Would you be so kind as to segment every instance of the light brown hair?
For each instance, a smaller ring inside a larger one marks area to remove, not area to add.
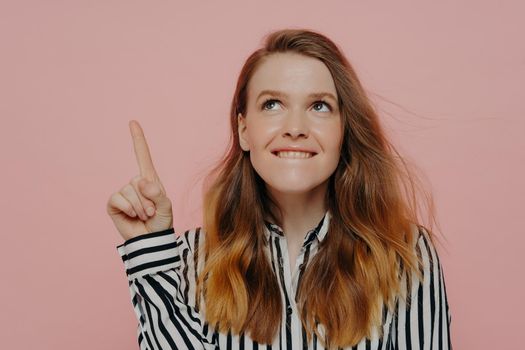
[[[406,270],[409,286],[413,270],[421,281],[421,261],[414,249],[414,231],[425,226],[419,225],[417,199],[418,182],[407,163],[387,139],[378,117],[354,70],[339,48],[329,39],[320,33],[304,29],[284,29],[268,34],[263,46],[248,57],[239,75],[230,110],[231,135],[228,150],[209,175],[203,206],[203,227],[206,237],[204,248],[206,262],[198,281],[197,294],[205,299],[207,321],[221,332],[248,333],[252,339],[262,344],[271,344],[279,328],[283,306],[277,280],[265,251],[264,220],[268,218],[280,225],[282,217],[278,206],[266,193],[264,183],[251,165],[249,154],[240,148],[237,120],[238,113],[245,115],[247,108],[248,84],[255,70],[269,56],[275,53],[293,52],[318,59],[328,67],[335,84],[344,132],[339,164],[329,180],[326,202],[331,218],[326,238],[321,242],[318,252],[309,262],[298,289],[297,303],[309,340],[314,332],[329,347],[342,347],[355,345],[365,336],[371,337],[373,327],[381,331],[383,305],[393,308],[396,295],[403,295],[399,278]],[[434,220],[432,197],[422,190],[429,205],[429,217]],[[323,325],[326,338],[321,337],[316,324]]]

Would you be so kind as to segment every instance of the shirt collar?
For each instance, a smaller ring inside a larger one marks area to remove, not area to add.
[[[305,236],[305,242],[309,242],[316,237],[320,243],[325,237],[327,233],[331,216],[330,212],[327,210],[322,218],[316,226],[316,227],[307,232]],[[265,232],[267,236],[271,235],[275,237],[284,237],[283,229],[279,225],[269,222],[265,220]]]

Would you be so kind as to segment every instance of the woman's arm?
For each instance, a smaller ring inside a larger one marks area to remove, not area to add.
[[[193,255],[187,240],[190,230],[177,237],[172,228],[147,234],[130,239],[116,247],[125,265],[130,291],[131,299],[138,322],[137,335],[140,349],[145,350],[188,349],[215,349],[211,332],[204,325],[199,312],[195,307],[194,299],[189,292],[195,279],[193,265]],[[196,230],[191,233],[197,234]]]
[[[396,331],[394,335],[395,349],[411,349],[452,350],[450,331],[451,317],[448,303],[443,270],[436,250],[425,230],[421,228],[415,249],[421,255],[423,263],[423,280],[421,284],[414,273],[412,288],[408,293],[409,305],[400,296],[397,307],[397,315],[395,319]],[[406,276],[403,276],[403,282],[406,287]]]

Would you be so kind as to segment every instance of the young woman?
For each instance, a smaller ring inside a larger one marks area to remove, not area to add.
[[[378,118],[349,62],[334,43],[322,34],[307,30],[289,29],[274,32],[267,36],[264,46],[248,58],[240,74],[231,107],[231,142],[226,154],[210,175],[204,198],[203,225],[175,236],[172,223],[172,207],[154,167],[142,129],[136,121],[129,122],[141,174],[109,198],[107,210],[125,242],[117,247],[126,268],[132,302],[138,321],[138,339],[141,349],[294,349],[339,348],[368,349],[451,349],[450,316],[443,272],[434,243],[434,233],[418,222],[415,181],[405,163],[385,137]]]

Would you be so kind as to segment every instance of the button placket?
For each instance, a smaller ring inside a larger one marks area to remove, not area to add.
[[[285,291],[287,294],[289,300],[291,300],[290,297],[292,290],[291,292],[291,287],[290,283],[291,279],[291,275],[289,269],[285,267],[289,264],[284,265],[284,261],[285,259],[289,260],[288,253],[288,249],[286,239],[285,240],[283,236],[281,239],[280,237],[281,245],[281,255],[278,259],[280,269],[283,276]]]

